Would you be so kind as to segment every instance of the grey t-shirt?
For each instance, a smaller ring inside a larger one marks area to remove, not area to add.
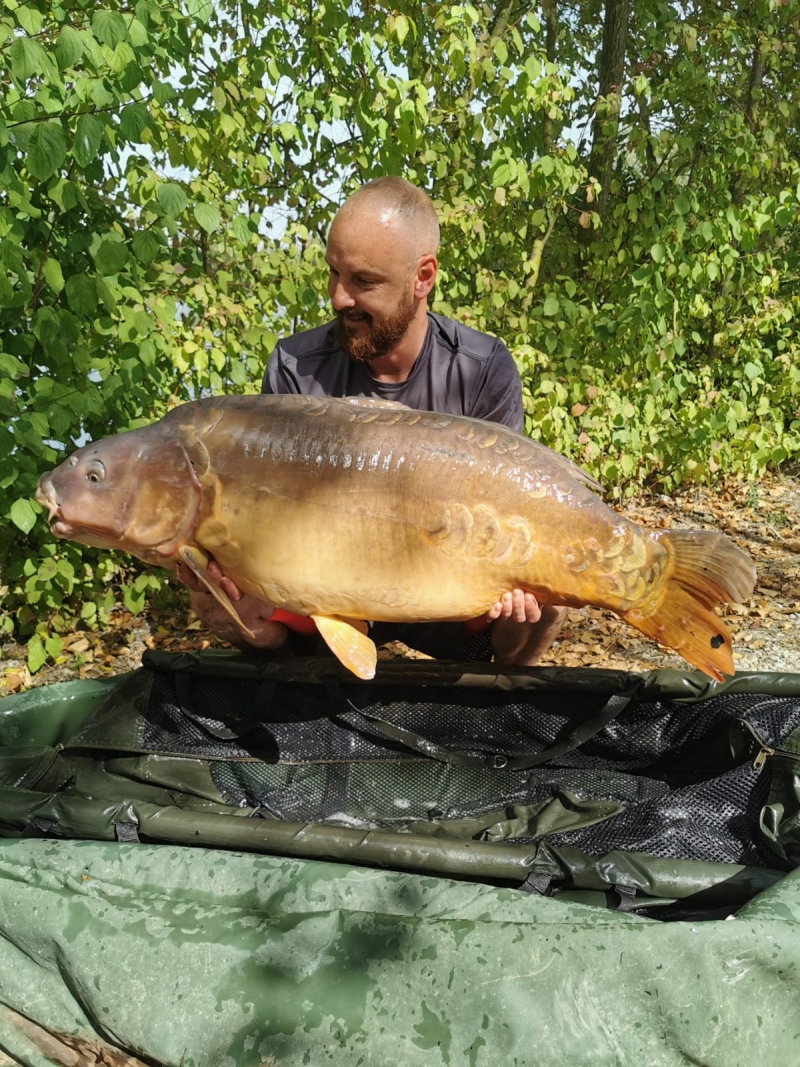
[[[496,338],[429,312],[427,334],[419,355],[408,378],[400,383],[379,382],[373,379],[365,365],[348,357],[337,343],[332,323],[299,333],[279,341],[270,357],[262,386],[263,393],[332,396],[364,396],[394,400],[415,409],[466,415],[500,423],[521,432],[523,428],[521,383],[514,361],[505,345]]]

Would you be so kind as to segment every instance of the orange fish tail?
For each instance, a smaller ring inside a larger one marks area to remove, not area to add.
[[[751,559],[721,533],[698,530],[669,530],[656,535],[669,551],[670,565],[666,568],[662,594],[655,608],[646,614],[634,608],[623,614],[623,619],[650,638],[676,651],[691,664],[718,681],[735,672],[730,634],[714,609],[718,603],[745,600],[752,594],[756,578],[755,569]]]

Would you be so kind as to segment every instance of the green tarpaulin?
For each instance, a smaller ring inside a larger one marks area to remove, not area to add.
[[[0,700],[0,1065],[168,1065],[172,1067],[393,1067],[455,1065],[482,1067],[673,1067],[797,1067],[800,1063],[800,872],[789,870],[796,847],[795,731],[779,753],[760,741],[738,754],[712,732],[708,759],[749,769],[758,789],[770,774],[761,821],[775,865],[670,860],[621,850],[594,857],[547,840],[550,825],[594,827],[624,807],[559,794],[560,802],[519,825],[545,827],[544,838],[514,843],[516,811],[508,813],[511,838],[495,840],[464,819],[429,835],[285,822],[226,804],[204,758],[146,750],[141,729],[150,682],[136,674],[103,682],[71,683]],[[800,699],[800,675],[737,680],[731,693],[752,692],[762,714]],[[642,894],[648,907],[694,906],[704,919],[663,922],[606,906],[612,890]],[[690,681],[651,677],[646,692],[674,691],[693,701]],[[522,882],[528,872],[544,878],[551,896],[486,883]],[[562,693],[567,675],[534,674],[529,682],[537,690],[554,680]],[[682,795],[703,783],[695,768]],[[284,773],[278,758],[268,773]]]
[[[246,1067],[462,1065],[481,1067],[591,1067],[701,1065],[708,1067],[792,1067],[800,1062],[800,878],[795,872],[745,906],[733,920],[671,924],[475,884],[311,862],[182,847],[43,841],[0,841],[0,998],[8,1010],[0,1016],[0,1047],[16,1062],[28,1065],[93,1062],[68,1058],[67,1051],[100,1041],[169,1067]],[[48,1034],[63,1044],[61,1060],[43,1051]],[[32,1037],[19,1018],[36,1022]]]

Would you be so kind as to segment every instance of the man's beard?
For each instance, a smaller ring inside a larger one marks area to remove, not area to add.
[[[360,312],[359,321],[365,322],[368,328],[366,333],[358,334],[348,329],[346,313],[338,312],[334,327],[335,336],[343,351],[355,361],[369,363],[386,355],[404,336],[416,313],[416,302],[412,296],[407,303],[401,303],[390,313],[379,317]]]

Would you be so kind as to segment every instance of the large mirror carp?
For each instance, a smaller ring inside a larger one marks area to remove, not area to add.
[[[596,483],[569,460],[502,426],[466,417],[418,411],[383,401],[263,395],[205,399],[178,406],[153,425],[87,444],[39,481],[36,498],[49,509],[52,533],[90,545],[121,550],[152,564],[171,566],[184,559],[236,619],[236,609],[207,572],[211,556],[242,590],[291,612],[312,617],[335,655],[359,677],[373,677],[377,650],[364,632],[363,620],[412,622],[475,619],[513,587],[531,591],[542,604],[604,607],[717,680],[734,672],[730,637],[713,607],[720,602],[746,600],[755,585],[752,560],[721,533],[690,529],[648,530],[619,515],[595,495]]]

